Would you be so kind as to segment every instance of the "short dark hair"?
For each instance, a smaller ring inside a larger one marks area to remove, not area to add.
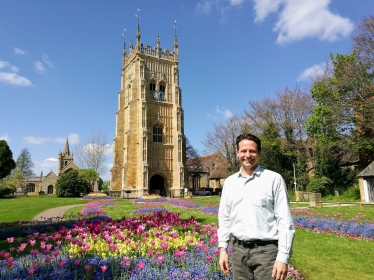
[[[237,137],[236,140],[236,146],[238,151],[239,149],[239,142],[245,139],[253,141],[257,144],[257,148],[258,152],[261,152],[261,140],[256,136],[252,134],[248,133],[244,134],[242,134]]]

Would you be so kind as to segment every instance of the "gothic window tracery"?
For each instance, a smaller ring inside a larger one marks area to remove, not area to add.
[[[159,124],[157,124],[153,126],[153,143],[162,143],[162,126]]]

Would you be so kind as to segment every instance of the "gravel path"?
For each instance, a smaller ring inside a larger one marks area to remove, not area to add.
[[[45,219],[45,218],[62,217],[64,214],[64,212],[72,208],[73,208],[86,205],[87,204],[77,204],[73,205],[70,205],[53,208],[46,210],[40,213],[34,217],[34,220],[37,220],[41,221]]]

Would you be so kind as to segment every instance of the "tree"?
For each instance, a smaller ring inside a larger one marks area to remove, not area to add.
[[[21,172],[19,171],[14,171],[16,172],[12,172],[12,174],[3,179],[0,183],[0,197],[4,195],[10,194],[16,191],[19,186],[19,183],[21,179]]]
[[[16,166],[15,171],[20,171],[23,178],[24,177],[30,177],[35,176],[35,174],[32,169],[36,165],[32,162],[31,158],[31,154],[27,148],[25,148],[21,150],[21,152],[16,161]]]
[[[106,162],[107,160],[107,155],[109,151],[110,146],[108,143],[107,136],[100,130],[93,129],[90,136],[81,143],[80,143],[75,146],[74,153],[75,159],[79,167],[85,169],[91,169],[95,171],[100,175],[105,173],[107,170]]]
[[[300,185],[306,186],[308,167],[307,162],[312,162],[314,153],[310,153],[310,148],[313,147],[313,140],[307,134],[305,125],[305,121],[309,116],[314,104],[310,94],[297,85],[293,88],[286,87],[281,91],[277,91],[274,97],[266,97],[262,99],[254,100],[249,100],[249,109],[245,111],[246,116],[253,130],[257,132],[263,143],[262,154],[260,164],[281,174],[284,178],[286,182],[290,184],[293,180],[293,164],[296,164],[297,176],[297,180]]]
[[[318,140],[319,145],[338,146],[343,152],[350,151],[356,156],[374,153],[374,121],[373,117],[374,111],[374,88],[373,83],[374,73],[369,72],[369,66],[361,61],[359,56],[354,53],[347,55],[338,54],[336,55],[330,55],[334,68],[332,77],[316,82],[311,89],[312,96],[317,104],[307,122],[307,129],[309,134]]]
[[[16,166],[15,162],[13,159],[13,155],[6,141],[4,140],[0,140],[0,179],[1,179],[9,175],[11,172]]]
[[[200,155],[198,151],[194,148],[187,137],[186,138],[186,157],[187,155],[186,162],[187,172],[189,173],[198,171],[200,170],[202,166],[201,167]]]
[[[99,190],[107,194],[108,195],[109,195],[110,187],[110,180],[102,180],[100,177],[99,182]]]
[[[71,170],[66,173],[63,173],[57,181],[56,184],[56,195],[59,197],[79,197],[81,193],[87,193],[89,189],[89,187],[87,183],[83,178],[79,176],[79,171],[77,170]]]
[[[353,49],[360,57],[362,62],[370,66],[372,71],[374,67],[374,16],[372,15],[367,17],[363,17],[358,27],[358,34],[352,38]]]
[[[99,176],[97,172],[91,169],[80,169],[79,172],[79,176],[85,180],[88,184],[91,190],[94,190],[95,182],[97,182],[99,180]]]
[[[250,130],[249,125],[243,117],[238,115],[234,115],[225,123],[214,126],[212,131],[207,132],[204,142],[205,149],[210,152],[215,152],[219,151],[228,161],[228,175],[232,174],[238,171],[240,167],[240,163],[237,158],[236,137],[243,133],[248,133]]]

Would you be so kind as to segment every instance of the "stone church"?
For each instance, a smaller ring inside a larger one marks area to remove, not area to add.
[[[114,152],[113,167],[111,171],[111,195],[131,198],[140,197],[144,194],[156,193],[166,196],[179,196],[185,181],[185,147],[184,124],[184,112],[182,108],[182,92],[179,85],[178,50],[177,36],[175,31],[173,51],[161,48],[161,40],[157,34],[154,47],[142,44],[140,26],[138,22],[135,46],[131,39],[128,53],[125,39],[122,57],[122,63],[121,86],[118,95],[118,110],[116,114],[116,130],[114,142]]]
[[[57,172],[57,176],[52,170],[45,176],[43,176],[43,172],[41,172],[40,176],[25,178],[21,181],[21,189],[17,190],[17,193],[27,193],[27,195],[39,195],[40,192],[43,192],[45,194],[56,194],[55,185],[60,175],[72,169],[75,170],[79,169],[73,161],[73,155],[70,151],[69,144],[67,139],[65,144],[64,151],[58,153]]]

